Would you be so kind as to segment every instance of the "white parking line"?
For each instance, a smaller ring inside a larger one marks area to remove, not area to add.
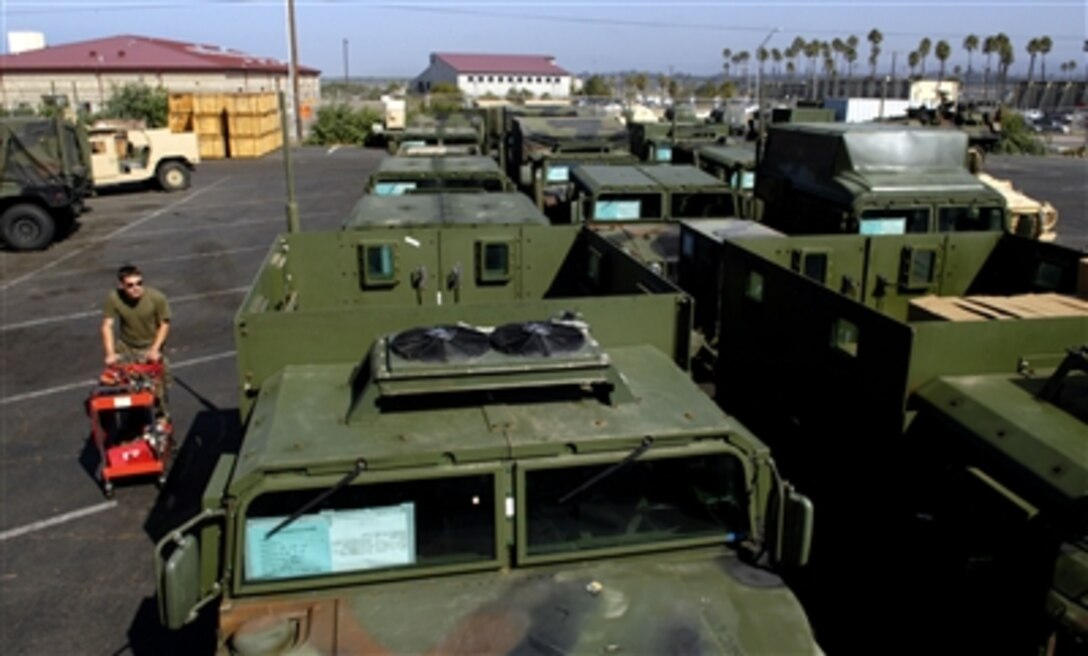
[[[260,245],[225,249],[182,255],[158,257],[148,260],[157,264],[208,258],[215,258],[247,252],[258,251],[268,251],[271,247],[267,244]],[[108,265],[83,268],[70,268],[63,271],[47,274],[46,278],[58,278],[80,276],[85,276],[93,272],[108,272],[112,275],[116,270],[116,265]]]
[[[8,324],[0,326],[0,332],[39,326],[52,323],[57,323],[80,319],[92,316],[101,316],[102,309],[92,310]],[[171,304],[178,304],[218,296],[237,294],[248,291],[249,287],[245,286],[211,292],[173,297],[169,299]]]
[[[79,381],[2,398],[0,398],[0,406],[30,400],[77,389],[86,389],[95,384],[95,379],[85,379]],[[236,355],[236,351],[232,350],[215,354],[172,363],[170,365],[171,371],[198,365]]]
[[[125,225],[96,240],[90,242],[82,247],[63,256],[35,270],[18,277],[0,286],[0,291],[5,291],[18,284],[32,278],[42,272],[53,268],[116,236],[155,218],[211,190],[227,181],[230,177],[219,180],[206,187],[189,194],[185,197],[167,205],[131,223]]]
[[[64,523],[90,515],[114,508],[118,502],[114,500],[72,511],[50,518],[5,531],[0,532],[0,542]]]

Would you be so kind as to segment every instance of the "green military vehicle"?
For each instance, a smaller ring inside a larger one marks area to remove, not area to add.
[[[756,153],[754,144],[746,145],[704,145],[695,149],[693,159],[695,165],[728,185],[733,199],[733,210],[730,216],[760,221],[762,217],[762,204],[755,196]]]
[[[370,175],[366,187],[366,193],[389,196],[444,191],[479,192],[500,192],[513,190],[512,184],[492,158],[480,155],[466,156],[391,156],[383,159],[375,172]]]
[[[632,153],[645,162],[658,162],[678,164],[694,163],[694,151],[704,145],[725,144],[731,128],[725,123],[711,123],[696,120],[692,117],[685,117],[685,120],[670,120],[667,115],[666,120],[658,122],[629,122],[628,127]]]
[[[967,138],[963,132],[870,124],[797,123],[771,126],[755,180],[755,194],[763,206],[762,221],[771,227],[790,234],[860,233],[865,235],[1000,230],[1007,229],[1008,219],[1004,197],[970,173],[966,166]],[[1017,230],[1031,231],[1026,224]]]
[[[388,151],[393,155],[410,156],[486,155],[483,120],[478,116],[456,116],[424,122],[417,122],[402,129],[386,135]]]
[[[658,164],[654,165],[578,165],[570,172],[570,213],[575,223],[583,223],[622,248],[641,262],[666,276],[672,277],[677,257],[680,219],[732,216],[733,198],[725,184],[691,165]]]
[[[697,389],[677,362],[686,362],[687,296],[591,232],[568,226],[498,224],[393,226],[280,236],[235,318],[245,434],[239,454],[223,455],[205,490],[203,510],[158,543],[156,562],[162,620],[177,629],[218,600],[219,649],[232,653],[635,653],[683,648],[700,653],[821,653],[797,598],[763,561],[789,570],[805,563],[812,526],[812,506],[780,478],[765,446]],[[445,272],[458,263],[482,262],[489,244],[510,248],[507,269],[465,268],[459,298],[447,292]]]
[[[1088,404],[1088,288],[1077,286],[1077,269],[1086,266],[1081,252],[1000,232],[809,236],[737,234],[738,226],[704,221],[683,224],[678,280],[696,297],[696,327],[717,331],[716,395],[723,408],[767,438],[785,474],[811,493],[821,512],[820,530],[814,539],[811,578],[795,581],[829,652],[885,639],[888,617],[905,628],[896,650],[986,653],[1035,653],[1046,642],[1058,653],[1082,653],[1088,633]],[[868,598],[872,603],[835,606],[832,598]]]
[[[637,158],[630,152],[626,127],[618,117],[537,117],[515,116],[506,142],[507,152],[504,159],[509,177],[514,180],[520,190],[527,194],[557,223],[569,223],[570,217],[565,214],[570,168],[579,164],[638,164]]]
[[[92,192],[90,153],[86,132],[80,127],[69,123],[60,118],[10,117],[0,119],[0,240],[10,249],[19,251],[44,249],[58,237],[69,231],[84,208],[84,198]]]

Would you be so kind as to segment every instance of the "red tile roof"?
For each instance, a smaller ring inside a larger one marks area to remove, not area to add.
[[[162,39],[130,35],[120,35],[111,37],[78,42],[0,56],[0,71],[7,73],[24,73],[86,71],[117,72],[125,71],[182,72],[235,72],[286,73],[288,65],[275,59],[255,56],[217,46],[188,43]],[[320,70],[299,66],[300,74],[317,75]]]
[[[554,64],[554,57],[549,55],[498,55],[478,54],[434,53],[435,59],[440,59],[460,73],[481,73],[549,75],[559,76],[570,74]]]

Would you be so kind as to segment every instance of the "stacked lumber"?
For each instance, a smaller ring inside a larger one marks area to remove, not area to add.
[[[1056,293],[1044,293],[1007,296],[988,296],[982,295],[957,297],[926,296],[910,301],[907,321],[925,321],[930,320],[963,321],[1012,320],[1023,319],[1064,317],[1088,317],[1088,300]]]

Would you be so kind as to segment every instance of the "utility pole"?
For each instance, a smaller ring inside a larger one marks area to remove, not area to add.
[[[343,38],[343,51],[344,73],[344,80],[345,86],[349,83],[349,42],[347,38]]]
[[[302,120],[300,108],[298,68],[298,52],[295,21],[294,0],[287,0],[290,59],[290,72],[292,92],[292,100],[295,123],[295,139],[300,142],[302,138]]]

